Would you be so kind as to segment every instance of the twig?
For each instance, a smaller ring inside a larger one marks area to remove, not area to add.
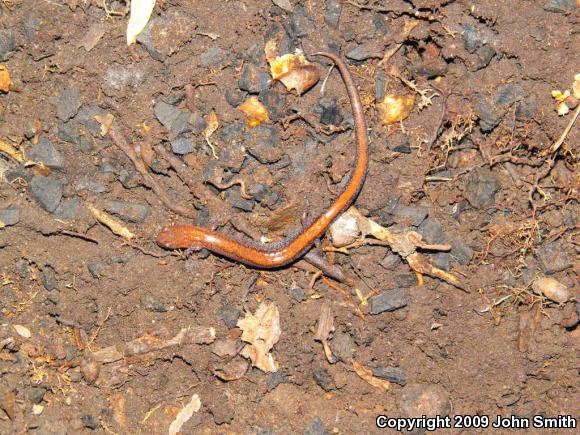
[[[67,230],[61,230],[57,233],[60,234],[78,238],[97,244],[99,244],[98,240],[83,234]]]
[[[574,113],[574,114],[572,118],[567,126],[564,130],[562,134],[559,138],[552,146],[550,149],[550,152],[554,152],[558,150],[563,143],[573,126],[580,113],[580,105],[579,105]]]

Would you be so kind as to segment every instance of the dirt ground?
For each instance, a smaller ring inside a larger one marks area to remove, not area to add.
[[[0,5],[0,61],[11,80],[0,95],[0,433],[166,433],[186,404],[202,404],[180,428],[181,433],[305,434],[396,433],[375,427],[376,416],[403,417],[459,415],[518,418],[579,416],[578,350],[580,221],[578,162],[580,133],[573,77],[580,72],[579,41],[580,7],[575,0],[359,0],[223,1],[159,0],[146,30],[135,45],[126,46],[127,6],[122,0],[1,0]],[[210,253],[164,250],[155,244],[157,233],[172,223],[195,223],[244,239],[280,240],[300,229],[303,221],[322,213],[339,192],[354,160],[353,114],[339,73],[325,60],[308,55],[321,50],[340,52],[349,66],[363,101],[370,140],[370,161],[365,185],[355,204],[360,213],[397,235],[419,234],[439,251],[414,246],[412,255],[370,237],[338,253],[327,234],[305,259],[276,270],[258,270]],[[279,315],[280,337],[270,350],[277,372],[262,371],[246,359],[239,322],[265,302]],[[282,55],[298,48],[322,71],[319,83],[301,97],[272,82],[264,48],[274,38]],[[385,125],[380,106],[385,97],[415,96],[407,118]],[[270,120],[251,128],[238,106],[254,94],[266,106]],[[135,236],[129,239],[116,233],[93,212],[106,214]],[[510,432],[484,428],[444,429],[441,433]],[[413,257],[438,269],[417,275]],[[212,113],[220,126],[211,133]],[[107,133],[107,114],[115,117]]]

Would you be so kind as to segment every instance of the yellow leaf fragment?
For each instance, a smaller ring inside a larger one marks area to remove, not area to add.
[[[408,116],[415,101],[415,95],[407,95],[405,96],[401,95],[387,94],[381,103],[377,104],[377,107],[380,113],[380,120],[385,125],[390,125],[403,120]]]
[[[245,358],[249,358],[254,366],[265,372],[277,372],[278,366],[270,352],[273,347],[278,341],[281,334],[279,316],[279,312],[276,305],[262,302],[254,314],[246,313],[245,318],[238,320],[237,326],[243,331],[241,339],[245,342],[250,344],[245,346],[241,353]]]
[[[255,127],[260,125],[261,123],[269,121],[269,115],[267,110],[265,106],[260,102],[256,96],[252,96],[243,103],[237,108],[246,115],[247,119],[247,125],[250,127]]]
[[[99,115],[95,115],[94,118],[100,125],[101,123],[101,136],[106,136],[108,133],[112,125],[114,118],[114,117],[111,113],[107,113],[107,114],[103,116]]]
[[[210,138],[215,131],[219,128],[219,121],[216,113],[213,111],[207,115],[205,119],[207,126],[203,132],[203,136],[210,147],[212,151],[214,159],[218,159],[215,149],[214,145],[210,142]]]
[[[6,154],[13,159],[20,163],[25,163],[26,160],[23,154],[23,153],[18,150],[13,146],[12,145],[1,140],[0,141],[0,152],[2,152]]]
[[[267,41],[265,49],[266,58],[270,66],[272,78],[283,83],[288,91],[295,90],[299,96],[315,85],[320,78],[320,71],[317,66],[309,63],[302,52],[298,50],[294,53],[290,53],[280,56],[276,56],[277,48],[277,44],[275,40]]]
[[[91,205],[87,205],[89,209],[98,221],[109,228],[113,233],[118,235],[124,238],[129,240],[135,237],[133,233],[122,224],[114,218],[106,213],[98,209]]]
[[[182,425],[188,421],[196,411],[197,413],[201,407],[201,402],[198,394],[194,394],[191,399],[189,403],[183,408],[179,412],[174,420],[169,427],[168,432],[169,435],[174,435],[178,434],[181,430]]]
[[[3,92],[8,92],[10,89],[11,81],[10,74],[6,66],[4,65],[0,65],[0,91]]]
[[[580,73],[577,73],[574,78],[574,82],[572,88],[573,92],[572,93],[575,98],[580,99]]]
[[[156,0],[131,0],[130,14],[127,29],[127,45],[129,46],[136,42],[137,36],[143,31],[150,19]]]
[[[390,385],[389,381],[383,380],[374,376],[371,370],[365,367],[361,364],[353,360],[352,364],[354,369],[358,376],[369,384],[384,391],[388,391]]]
[[[563,101],[559,103],[556,110],[557,110],[558,115],[562,116],[567,114],[571,111],[566,103],[566,102]]]
[[[562,92],[559,90],[552,90],[551,93],[552,97],[557,101],[559,102],[563,102],[566,98],[570,96],[570,91],[568,90]]]

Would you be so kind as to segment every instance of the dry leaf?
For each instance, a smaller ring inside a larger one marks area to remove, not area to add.
[[[355,371],[359,377],[371,385],[384,391],[388,391],[390,385],[389,381],[383,380],[378,378],[373,375],[371,370],[365,367],[361,364],[353,360],[352,364]]]
[[[114,118],[114,117],[111,113],[107,113],[107,114],[103,116],[99,115],[95,115],[94,118],[101,126],[100,132],[102,136],[106,136],[108,133],[112,125]]]
[[[283,83],[288,91],[295,89],[298,95],[301,95],[313,87],[320,79],[320,69],[315,65],[310,64],[308,65],[303,65],[297,66],[279,77],[278,80]]]
[[[318,67],[308,62],[301,51],[297,50],[294,54],[290,53],[278,57],[276,56],[277,48],[277,41],[271,40],[266,44],[265,51],[265,55],[270,67],[273,80],[277,80],[283,83],[288,91],[295,90],[300,96],[315,85],[320,78],[320,71]]]
[[[399,95],[389,94],[384,97],[383,102],[376,105],[380,113],[380,120],[385,125],[389,125],[403,120],[408,116],[415,101],[415,95],[409,95],[405,96]]]
[[[322,342],[328,340],[329,336],[335,329],[334,324],[334,320],[330,303],[323,303],[320,315],[318,322],[318,327],[314,339]]]
[[[135,237],[135,235],[121,223],[106,213],[97,209],[93,205],[86,205],[98,221],[108,227],[114,233],[124,238],[129,240]]]
[[[0,140],[0,152],[2,152],[6,154],[13,159],[20,163],[28,163],[22,152],[18,150],[13,146],[4,141]]]
[[[201,402],[199,396],[196,394],[194,394],[191,399],[189,403],[183,408],[179,412],[174,420],[169,427],[168,434],[171,435],[175,435],[180,432],[182,425],[188,421],[196,411],[197,413],[201,407]]]
[[[10,90],[11,80],[9,72],[6,66],[4,65],[0,65],[0,91],[4,92],[8,92]]]
[[[143,31],[150,19],[156,0],[131,0],[130,15],[127,28],[127,44],[128,46],[136,42],[137,36]]]
[[[210,138],[215,131],[219,128],[219,121],[216,113],[213,111],[205,117],[205,119],[207,126],[203,132],[203,136],[210,147],[212,151],[214,159],[218,159],[215,149],[213,145],[210,141]]]
[[[250,127],[254,127],[259,126],[263,122],[269,122],[269,117],[268,112],[264,105],[260,102],[256,96],[252,96],[239,106],[238,109],[247,116],[247,125]]]
[[[245,318],[238,320],[237,326],[243,331],[241,339],[249,344],[241,352],[242,356],[249,358],[254,366],[266,372],[275,372],[279,369],[270,351],[278,341],[281,333],[279,318],[279,311],[275,305],[263,302],[257,309],[255,314],[246,313]]]

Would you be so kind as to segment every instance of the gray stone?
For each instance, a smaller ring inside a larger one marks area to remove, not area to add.
[[[31,386],[33,387],[28,387],[25,391],[25,396],[27,400],[35,404],[38,404],[42,402],[46,393],[47,390],[45,388],[41,387]]]
[[[221,65],[227,58],[228,52],[217,46],[214,46],[209,49],[200,55],[200,62],[202,66],[207,67],[217,67]]]
[[[386,367],[379,367],[372,370],[374,376],[387,381],[395,383],[402,386],[406,386],[406,375],[403,370],[398,367],[388,366]]]
[[[58,288],[58,283],[55,272],[53,268],[49,266],[44,267],[41,273],[41,281],[43,285],[47,291],[52,291]]]
[[[287,380],[287,376],[284,372],[280,371],[276,371],[278,372],[271,373],[266,382],[268,389],[268,390],[272,390],[282,383]]]
[[[242,198],[240,189],[237,185],[233,187],[228,189],[225,193],[225,199],[227,203],[238,209],[243,211],[248,212],[252,211],[255,205],[255,201],[248,199]]]
[[[168,103],[161,101],[155,105],[154,110],[155,115],[164,127],[168,130],[170,139],[173,139],[183,133],[190,131],[191,127],[189,123],[191,115],[190,111],[183,111]]]
[[[39,176],[34,176],[29,184],[29,188],[32,195],[43,209],[49,212],[53,212],[58,206],[62,198],[63,192],[63,182],[49,177]]]
[[[127,222],[140,223],[144,221],[151,213],[151,208],[147,204],[143,204],[121,201],[110,201],[105,210],[116,215],[121,219]]]
[[[269,118],[275,122],[281,118],[286,115],[286,98],[285,94],[278,92],[276,89],[270,88],[262,90],[258,97],[259,101],[262,102],[268,111]]]
[[[296,286],[292,286],[289,291],[289,294],[292,299],[297,302],[301,302],[305,300],[306,298],[304,289],[300,287]]]
[[[543,9],[550,12],[561,13],[568,13],[573,11],[577,6],[576,0],[550,0],[544,5]]]
[[[484,132],[490,132],[500,123],[505,113],[505,109],[499,108],[485,96],[481,96],[476,99],[474,110],[479,120],[480,129]]]
[[[337,0],[325,0],[325,13],[324,17],[327,24],[332,27],[337,28],[339,23],[342,10],[342,4]]]
[[[466,244],[464,240],[460,239],[455,239],[451,244],[451,256],[456,259],[457,262],[461,265],[467,265],[471,262],[474,253],[472,249]]]
[[[462,34],[464,41],[464,46],[466,50],[470,53],[474,53],[483,43],[483,36],[479,30],[474,27],[470,25],[464,25]]]
[[[11,53],[17,50],[17,46],[15,38],[13,32],[9,28],[4,30],[0,30],[0,62],[4,62],[7,61]]]
[[[396,289],[392,290],[386,291],[374,297],[370,298],[370,314],[377,314],[394,311],[407,305],[407,294],[405,290],[401,289]]]
[[[97,419],[91,415],[82,415],[81,419],[83,426],[89,429],[94,430],[98,429],[102,426],[101,425]]]
[[[445,271],[451,271],[451,256],[449,252],[437,252],[430,255],[433,265],[438,268]]]
[[[569,257],[561,243],[557,241],[541,246],[537,251],[537,257],[541,268],[544,273],[548,275],[562,271],[572,266],[573,262],[573,258]]]
[[[290,31],[288,36],[292,39],[306,36],[314,30],[314,22],[308,14],[305,9],[302,5],[297,5],[294,10],[289,28]]]
[[[234,307],[230,305],[225,305],[220,308],[217,314],[220,319],[224,322],[227,327],[231,329],[236,327],[239,318],[241,313],[239,309]]]
[[[316,384],[320,386],[324,391],[328,392],[333,390],[336,388],[334,380],[326,368],[315,368],[312,373]]]
[[[417,227],[424,221],[428,214],[428,210],[422,207],[408,206],[399,204],[395,209],[393,214],[395,222],[404,225],[411,225]]]
[[[516,108],[515,115],[518,120],[525,120],[532,119],[536,115],[537,111],[537,97],[534,93],[521,101],[520,101]]]
[[[64,142],[77,143],[81,140],[80,129],[80,125],[76,120],[72,120],[68,122],[59,122],[54,132],[55,135]],[[92,147],[92,141],[90,141]]]
[[[81,108],[77,114],[74,119],[89,130],[92,134],[100,137],[101,128],[101,124],[95,120],[95,116],[105,116],[108,112],[98,106],[94,105],[86,105]]]
[[[352,361],[354,354],[356,350],[356,345],[351,335],[343,332],[338,332],[332,340],[331,344],[331,348],[334,355],[338,358],[345,363],[349,363]]]
[[[229,104],[233,107],[235,108],[239,106],[245,99],[247,94],[246,92],[241,90],[238,88],[234,88],[232,89],[228,89],[225,93],[225,98],[228,103]]]
[[[440,221],[433,217],[429,217],[421,223],[420,227],[421,233],[425,242],[429,244],[441,244],[445,241],[445,236],[443,230],[443,226]]]
[[[349,59],[357,61],[362,61],[367,60],[373,58],[382,58],[384,53],[383,52],[383,46],[378,44],[377,41],[373,39],[365,42],[357,46],[346,53],[345,56]]]
[[[482,69],[488,66],[491,61],[496,54],[495,49],[491,45],[486,43],[477,49],[476,53],[478,57],[478,61],[474,65],[472,69],[475,71]]]
[[[143,83],[146,76],[145,72],[143,70],[132,67],[119,66],[118,65],[107,68],[105,72],[104,79],[104,85],[109,88],[111,88],[110,93],[115,93],[115,91],[120,91],[126,88],[136,88]]]
[[[262,91],[266,89],[270,86],[270,75],[264,72],[259,69],[254,65],[250,64],[245,65],[238,83],[239,88],[244,91],[246,91],[251,94],[258,94]]]
[[[332,98],[322,97],[319,102],[320,112],[320,123],[326,125],[334,125],[339,126],[343,119],[336,98]]]
[[[393,280],[396,286],[403,288],[408,288],[412,287],[417,284],[416,283],[416,278],[415,274],[411,273],[402,273],[400,274],[394,275]]]
[[[5,226],[11,226],[17,224],[19,221],[19,208],[11,207],[0,211],[0,227]]]
[[[108,267],[106,264],[98,262],[89,262],[87,266],[89,271],[94,278],[99,279],[101,276],[103,271],[107,269]]]
[[[488,206],[494,204],[496,193],[501,189],[501,184],[497,176],[487,169],[482,169],[474,171],[468,175],[468,178],[465,187],[464,195],[468,202],[474,207],[480,209]]]
[[[39,143],[33,146],[27,153],[27,157],[31,160],[42,163],[46,166],[52,169],[60,170],[64,169],[64,164],[65,162],[62,156],[50,141],[44,137],[40,139]]]
[[[184,155],[190,153],[194,151],[194,147],[192,141],[189,139],[184,137],[180,137],[175,139],[170,142],[171,146],[172,152],[179,155]]]
[[[77,197],[73,197],[71,198],[66,198],[62,199],[58,206],[53,213],[53,217],[56,219],[69,220],[74,218],[78,212],[81,204],[81,200]]]
[[[379,264],[384,268],[387,270],[393,270],[397,268],[402,262],[399,255],[391,253],[389,254],[388,254],[381,260]]]
[[[506,107],[510,106],[514,103],[523,99],[525,95],[523,88],[519,85],[512,83],[507,83],[498,87],[495,93],[494,100],[497,105]]]
[[[168,311],[166,306],[162,303],[156,299],[149,295],[145,295],[147,296],[143,296],[140,300],[141,305],[147,310],[155,312],[163,313]]]
[[[56,99],[56,109],[58,118],[63,121],[67,121],[73,117],[77,114],[82,104],[81,96],[76,88],[72,87],[68,87],[60,93]]]
[[[78,181],[75,187],[75,191],[79,192],[82,191],[87,191],[95,193],[104,193],[108,191],[108,188],[104,184],[97,180],[86,177]]]
[[[193,133],[200,135],[207,127],[207,123],[203,116],[198,112],[197,111],[192,113],[191,114],[188,121],[192,129]]]
[[[28,277],[29,276],[31,271],[30,266],[27,260],[23,259],[21,259],[17,261],[16,266],[17,272],[20,278],[24,279]]]
[[[248,188],[248,194],[252,196],[258,202],[267,207],[271,207],[278,202],[279,196],[269,187],[262,184],[254,184]]]
[[[331,433],[330,431],[326,430],[326,429],[320,417],[315,417],[311,422],[304,430],[303,435],[330,435]]]

